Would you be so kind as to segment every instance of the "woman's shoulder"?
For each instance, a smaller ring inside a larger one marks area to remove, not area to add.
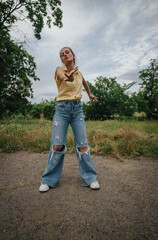
[[[66,66],[64,64],[63,66],[58,66],[56,69],[55,74],[56,76],[58,69],[60,71],[61,70],[67,73],[68,71]],[[77,70],[74,75],[77,75],[75,74],[80,75],[83,79],[83,74],[78,70]]]
[[[58,76],[59,72],[63,71],[66,72],[67,72],[67,70],[66,66],[59,66],[56,68],[55,75],[55,80],[58,81]]]
[[[67,70],[66,66],[59,66],[56,68],[56,72],[58,69],[61,69],[66,72],[67,72]]]
[[[78,69],[76,73],[79,75],[81,75],[79,76],[83,78],[83,75]]]

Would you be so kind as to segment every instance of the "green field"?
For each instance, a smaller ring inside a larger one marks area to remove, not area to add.
[[[104,121],[86,121],[86,125],[88,141],[91,149],[91,153],[95,154],[104,155],[109,155],[120,159],[129,157],[146,156],[150,156],[154,157],[158,156],[158,121],[138,121],[134,120],[129,121],[109,120]],[[38,120],[22,120],[0,121],[0,145],[1,151],[8,152],[12,152],[22,150],[28,150],[36,152],[45,152],[49,151],[52,131],[52,122],[44,119],[40,119]],[[68,131],[67,140],[67,151],[70,153],[75,152],[75,148],[74,144],[73,135],[71,128],[69,127]]]

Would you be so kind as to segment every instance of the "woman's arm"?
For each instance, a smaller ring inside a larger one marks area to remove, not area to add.
[[[72,82],[74,80],[73,75],[78,69],[78,67],[74,68],[70,73],[65,73],[63,69],[60,67],[59,66],[56,70],[56,74],[59,80],[62,81],[68,81]]]
[[[95,101],[98,102],[98,98],[92,95],[89,88],[88,84],[84,78],[83,79],[83,85],[90,99]]]

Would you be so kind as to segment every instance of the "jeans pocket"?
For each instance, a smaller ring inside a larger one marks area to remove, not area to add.
[[[64,101],[59,101],[56,106],[59,107],[63,108],[64,106],[65,108],[66,102]]]
[[[81,101],[77,104],[77,108],[82,108],[82,104]]]

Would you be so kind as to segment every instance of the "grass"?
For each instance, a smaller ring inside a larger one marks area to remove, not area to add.
[[[109,120],[104,121],[86,121],[87,136],[89,145],[91,149],[91,153],[95,154],[104,155],[110,155],[116,157],[120,159],[125,157],[146,156],[150,156],[154,157],[158,156],[158,121],[138,121],[134,120],[129,121]],[[5,152],[12,152],[22,150],[28,150],[36,152],[45,152],[49,151],[52,131],[52,122],[44,119],[38,120],[20,120],[4,121],[0,121],[0,148]],[[73,134],[70,126],[68,130],[67,141],[67,151],[70,153],[75,152]]]

